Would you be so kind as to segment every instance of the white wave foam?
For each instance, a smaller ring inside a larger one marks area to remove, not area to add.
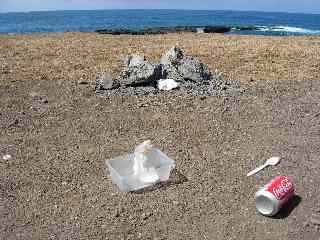
[[[266,31],[283,32],[293,33],[308,34],[312,35],[315,34],[320,34],[320,30],[314,30],[302,28],[297,27],[285,26],[275,26],[271,27],[263,26],[259,26],[259,31]]]
[[[259,30],[257,31],[270,31],[270,28],[265,26],[257,26]]]

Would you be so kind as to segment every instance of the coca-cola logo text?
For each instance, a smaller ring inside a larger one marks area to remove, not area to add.
[[[286,177],[285,177],[281,179],[280,183],[274,185],[272,191],[274,195],[278,200],[282,199],[285,195],[293,190],[293,186],[289,179]]]

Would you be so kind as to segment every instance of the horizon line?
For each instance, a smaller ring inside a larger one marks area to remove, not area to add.
[[[119,11],[123,10],[124,11],[128,11],[133,10],[131,11],[137,10],[141,11],[142,10],[155,10],[176,11],[214,11],[243,12],[251,12],[270,13],[276,13],[295,14],[299,14],[316,15],[320,15],[320,10],[319,13],[315,12],[303,12],[287,11],[289,12],[283,11],[275,11],[255,10],[244,10],[224,9],[188,9],[180,8],[182,9],[168,8],[170,9],[162,8],[113,8],[115,9],[109,8],[103,9],[98,8],[96,9],[50,9],[52,10],[47,9],[47,10],[43,9],[39,10],[19,11],[2,11],[0,8],[0,14],[21,13],[29,13],[44,12],[75,11]]]

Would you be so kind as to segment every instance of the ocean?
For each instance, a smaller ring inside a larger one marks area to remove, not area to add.
[[[259,12],[249,11],[217,11],[183,10],[87,10],[75,10],[73,11],[52,11],[30,12],[8,13],[0,13],[0,33],[5,34],[22,34],[77,31],[78,32],[92,32],[99,29],[121,29],[138,30],[146,28],[159,27],[192,26],[220,26],[222,25],[231,27],[232,31],[226,34],[233,34],[274,35],[278,36],[285,35],[320,35],[320,14],[284,13]]]

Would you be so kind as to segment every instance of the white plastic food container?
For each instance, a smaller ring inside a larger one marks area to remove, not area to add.
[[[167,181],[169,179],[171,170],[175,168],[175,162],[171,159],[165,154],[158,149],[154,149],[150,154],[150,158],[152,158],[152,162],[154,165],[155,172],[158,176],[157,181],[152,183],[148,182],[143,182],[139,176],[134,174],[133,166],[134,164],[134,159],[135,155],[133,153],[126,155],[117,157],[112,159],[106,160],[106,164],[108,168],[110,176],[113,182],[118,186],[121,191],[127,192],[134,191],[153,185],[154,183],[163,182]]]

